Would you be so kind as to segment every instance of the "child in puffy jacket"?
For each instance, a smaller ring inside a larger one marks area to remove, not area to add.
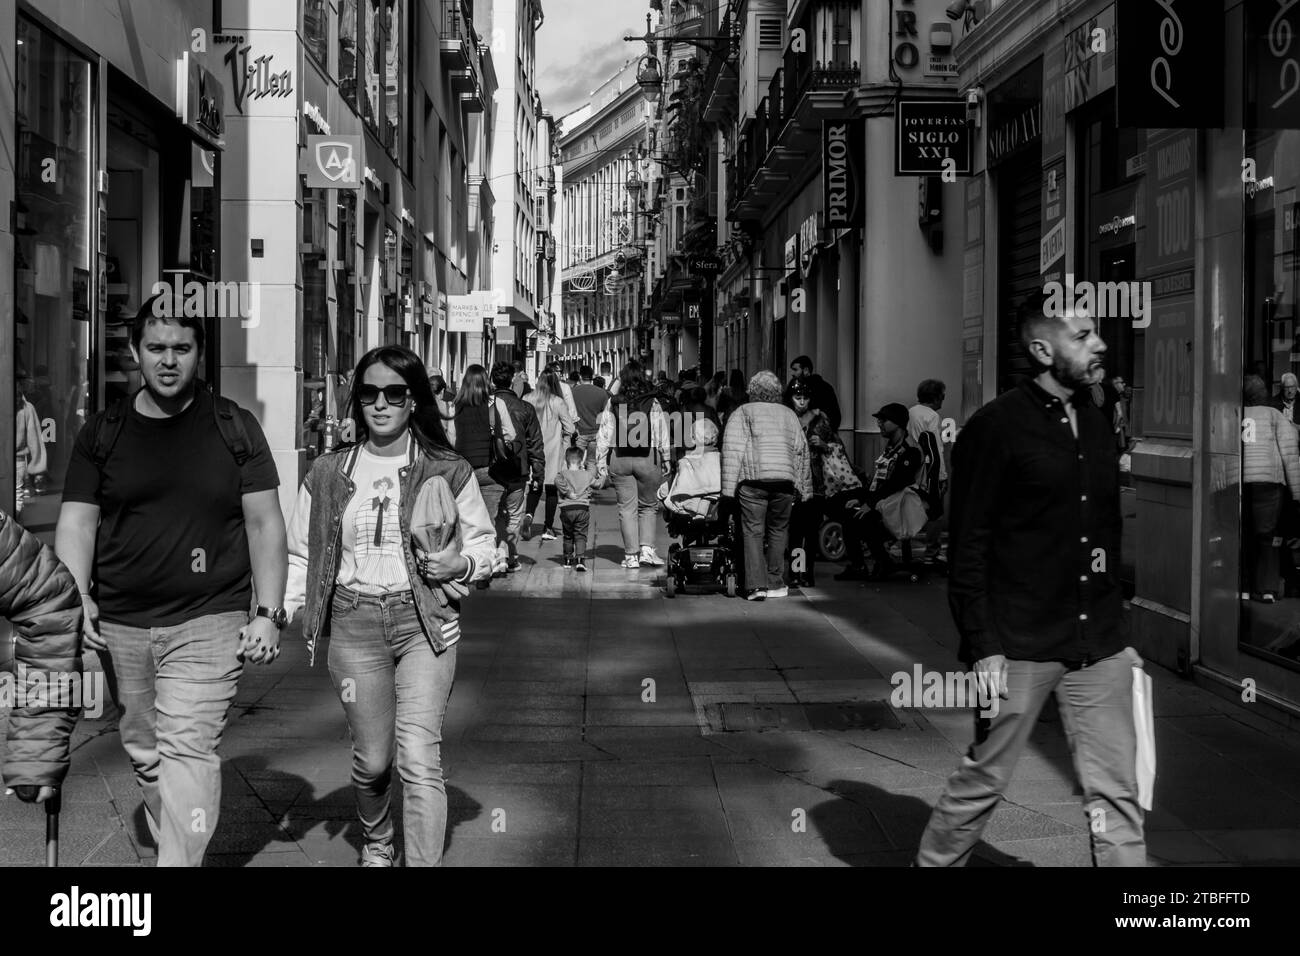
[[[13,669],[81,674],[82,601],[74,578],[51,550],[0,510],[0,615],[12,622],[15,631],[0,647],[0,666],[12,660]],[[1,772],[7,794],[14,793],[25,802],[41,802],[53,796],[68,773],[70,757],[70,736],[78,714],[76,707],[24,706],[11,710]]]

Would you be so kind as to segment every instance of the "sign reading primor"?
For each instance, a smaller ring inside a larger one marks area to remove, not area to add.
[[[863,119],[824,120],[822,130],[823,209],[826,229],[861,227],[865,224],[865,125]]]

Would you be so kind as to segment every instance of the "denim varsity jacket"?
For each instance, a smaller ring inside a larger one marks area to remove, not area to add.
[[[291,618],[304,608],[303,633],[313,665],[320,638],[328,636],[328,616],[342,557],[342,516],[356,489],[352,477],[361,445],[352,445],[316,458],[301,487],[288,530],[289,561],[286,608]],[[470,564],[461,584],[490,577],[496,536],[471,465],[450,450],[431,457],[423,453],[412,439],[406,466],[400,469],[400,497],[399,520],[407,572],[411,582],[415,607],[423,628],[435,651],[440,653],[460,639],[458,600],[441,607],[420,575],[411,543],[411,517],[416,497],[425,481],[438,474],[446,480],[457,505],[461,554]]]

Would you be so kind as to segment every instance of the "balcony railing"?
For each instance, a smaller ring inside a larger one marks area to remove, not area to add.
[[[470,12],[463,0],[441,0],[440,45],[444,59],[452,69],[466,69],[475,56],[480,39],[474,28]]]
[[[787,108],[783,113],[782,104],[786,98],[783,94],[782,84],[783,68],[778,68],[772,78],[766,100],[768,105],[767,116],[767,141],[769,148],[778,143],[785,121],[790,113]]]

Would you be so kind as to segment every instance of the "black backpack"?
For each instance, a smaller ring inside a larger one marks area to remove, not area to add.
[[[252,446],[240,414],[240,408],[235,402],[212,392],[214,420],[224,442],[231,453],[237,466],[242,467],[252,457]],[[97,468],[102,471],[120,435],[125,419],[137,392],[129,397],[119,399],[105,409],[95,423],[95,432],[92,444],[93,458]]]
[[[633,399],[623,399],[621,394],[612,400],[615,423],[615,451],[621,457],[647,457],[653,446],[652,415],[653,405],[662,398],[652,390]],[[637,438],[637,444],[625,444],[629,438]]]
[[[515,482],[523,479],[529,472],[525,440],[519,429],[515,427],[515,437],[511,440],[506,439],[497,410],[497,395],[490,399],[489,412],[489,419],[491,427],[491,435],[489,459],[489,474],[496,480],[502,482]]]

